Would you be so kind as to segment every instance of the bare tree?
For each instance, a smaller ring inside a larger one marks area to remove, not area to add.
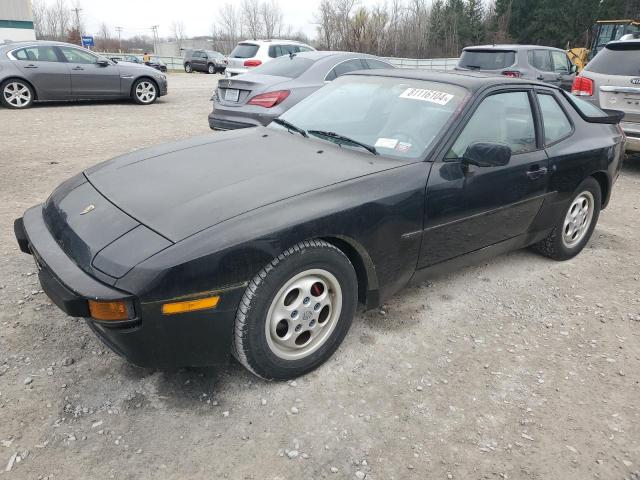
[[[260,13],[261,8],[258,0],[243,0],[242,5],[242,16],[244,24],[249,34],[253,39],[257,39],[262,35],[263,29],[262,21]]]
[[[229,52],[232,50],[242,35],[242,26],[237,9],[235,7],[233,3],[226,3],[218,9],[218,18],[217,23],[226,46],[225,50]]]
[[[182,45],[185,38],[185,23],[181,20],[173,20],[171,27],[172,34],[176,41],[178,49],[182,51]]]
[[[283,14],[277,0],[270,0],[269,2],[265,1],[261,4],[260,10],[265,34],[267,39],[271,39],[280,35],[283,25]]]

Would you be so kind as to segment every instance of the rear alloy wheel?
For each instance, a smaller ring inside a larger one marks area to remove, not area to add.
[[[24,109],[32,106],[34,98],[34,91],[28,83],[18,79],[10,79],[0,84],[0,89],[1,95],[0,100],[5,107],[16,109]]]
[[[190,63],[186,63],[184,66],[185,72],[188,73],[192,73],[193,71],[192,67]]]
[[[286,251],[260,271],[248,285],[236,316],[233,355],[251,372],[265,379],[291,379],[312,371],[326,361],[340,345],[351,325],[357,304],[357,280],[353,266],[344,253],[329,243],[318,240],[309,240],[296,245]]]
[[[209,64],[208,67],[208,73],[210,74],[214,74],[216,73],[216,69],[214,65],[213,64]]]
[[[568,205],[567,209],[547,237],[531,247],[544,255],[556,260],[567,260],[575,256],[582,251],[590,239],[598,220],[601,206],[601,192],[600,185],[594,178],[590,177],[581,183]]]
[[[153,103],[157,98],[157,88],[154,82],[147,79],[139,79],[134,85],[132,90],[132,94],[133,98],[136,103],[145,105]]]

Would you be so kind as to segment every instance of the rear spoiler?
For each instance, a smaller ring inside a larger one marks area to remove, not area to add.
[[[615,124],[619,124],[625,116],[625,113],[619,110],[603,109],[603,111],[608,115],[605,117],[589,117],[586,121],[593,123]]]
[[[588,115],[581,106],[574,101],[575,97],[563,90],[560,90],[565,97],[572,105],[578,113],[585,121],[589,123],[606,124],[617,125],[623,120],[625,113],[619,110],[603,109],[594,106],[596,111],[601,111],[605,115]]]

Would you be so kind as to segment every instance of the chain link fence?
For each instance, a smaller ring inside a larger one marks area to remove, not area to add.
[[[386,60],[397,68],[436,70],[452,70],[457,64],[458,58],[415,59],[408,58],[387,57]],[[183,70],[183,57],[161,56],[153,55],[152,57],[165,63],[168,70],[179,71]],[[111,53],[99,53],[108,58],[122,59],[129,54]]]

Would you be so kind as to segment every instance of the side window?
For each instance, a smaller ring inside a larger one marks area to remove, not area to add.
[[[572,129],[571,123],[553,95],[549,94],[542,94],[538,93],[537,95],[543,119],[545,144],[549,144],[561,139],[571,133]]]
[[[312,51],[312,49],[308,47],[304,46],[300,46],[298,47],[300,52],[307,52]]]
[[[449,153],[447,158],[461,158],[471,143],[481,142],[498,143],[510,146],[514,155],[535,150],[536,146],[536,139],[534,121],[527,92],[507,92],[493,95],[485,99],[476,110]]]
[[[354,60],[349,60],[341,63],[337,65],[334,69],[337,78],[338,77],[352,71],[367,69],[366,68],[359,59],[352,59]]]
[[[367,58],[362,60],[367,64],[369,69],[389,69],[393,68],[390,64],[377,60]]]
[[[551,54],[553,62],[553,68],[555,72],[563,74],[568,74],[570,70],[569,69],[569,60],[567,56],[564,52],[556,51],[552,51]]]
[[[59,47],[67,61],[71,63],[88,64],[96,63],[97,57],[90,53],[76,48],[66,47],[62,46]]]
[[[530,50],[528,53],[529,59],[529,63],[537,69],[544,71],[553,71],[550,55],[548,50],[540,49]]]
[[[325,81],[332,81],[336,79],[337,77],[336,73],[335,68],[329,72],[325,78]]]
[[[276,47],[272,45],[273,46],[269,46],[268,53],[269,57],[274,58],[276,58],[277,57],[276,52]]]
[[[59,60],[53,47],[41,46],[39,47],[29,47],[18,50],[13,52],[14,57],[19,60],[30,61],[53,62],[58,62]]]

